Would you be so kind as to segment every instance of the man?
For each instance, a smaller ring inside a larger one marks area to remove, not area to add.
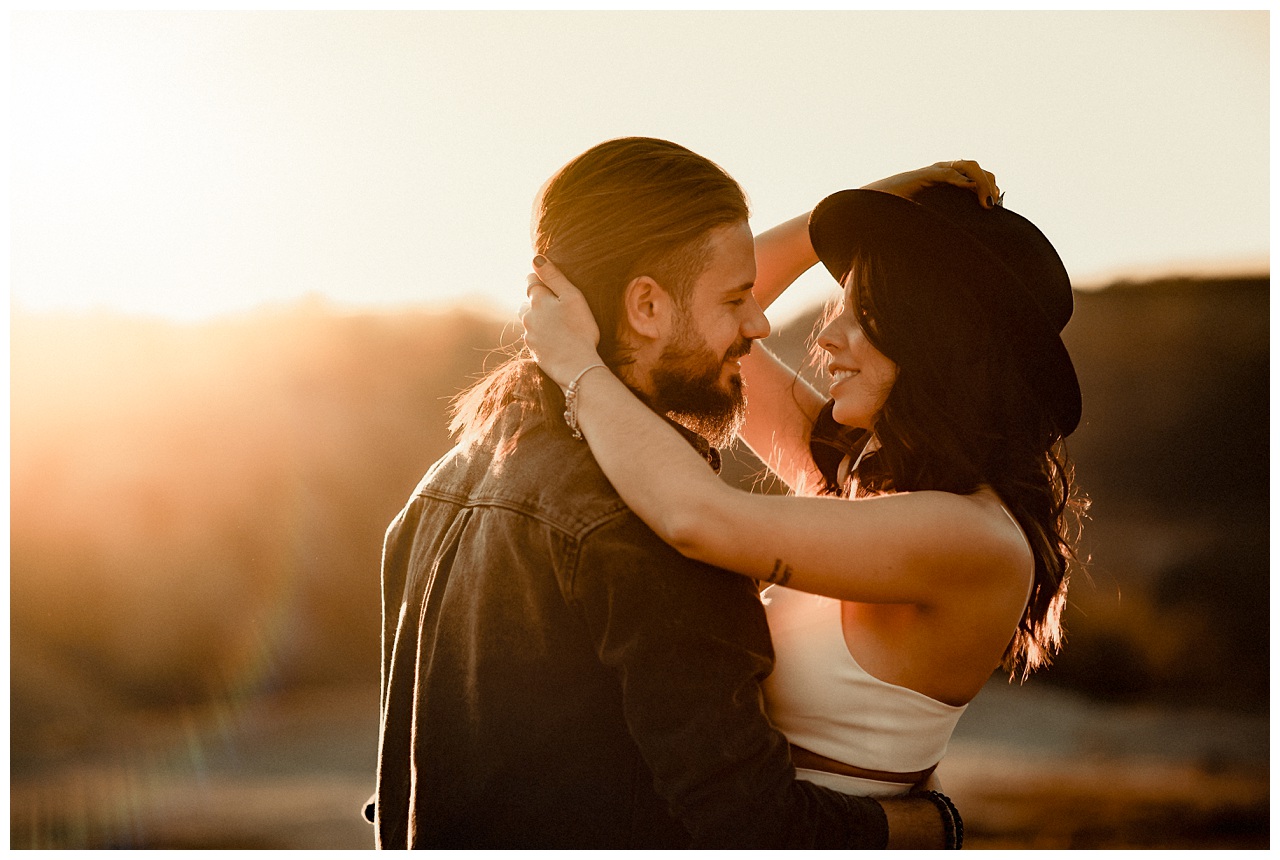
[[[765,716],[759,684],[772,668],[772,647],[755,584],[743,577],[688,560],[660,540],[625,507],[564,419],[565,399],[528,359],[515,358],[493,372],[460,398],[453,425],[460,444],[433,466],[388,531],[383,559],[382,715],[375,820],[379,847],[639,848],[644,847],[884,847],[887,842],[941,847],[944,830],[939,810],[927,799],[857,799],[795,779],[786,741]],[[751,291],[755,268],[745,200],[739,186],[712,162],[667,141],[630,137],[595,146],[559,170],[539,195],[535,243],[587,296],[601,328],[600,355],[658,412],[677,420],[689,440],[715,467],[719,457],[703,436],[729,439],[745,404],[735,361],[770,329]]]

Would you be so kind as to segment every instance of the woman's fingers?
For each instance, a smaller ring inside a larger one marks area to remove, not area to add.
[[[580,338],[593,346],[599,342],[599,330],[586,297],[542,254],[534,258],[536,274],[527,275],[528,308],[522,310],[521,319],[525,326],[527,342],[531,323],[535,329],[541,329],[545,336]]]
[[[993,205],[998,206],[1003,206],[1003,191],[1001,191],[996,181],[995,175],[988,171],[983,171],[988,180],[991,188],[991,193]]]
[[[968,159],[958,159],[951,161],[934,163],[933,168],[937,171],[935,181],[940,183],[951,184],[966,188],[974,192],[983,207],[989,208],[1000,203],[1001,195],[994,174],[985,170],[975,161]]]
[[[1001,195],[994,174],[985,170],[975,161],[968,159],[960,159],[945,163],[948,168],[964,177],[968,185],[974,189],[981,204],[986,208],[990,208],[998,202]]]
[[[993,207],[1000,195],[994,174],[983,169],[976,161],[968,160],[962,160],[957,163],[963,167],[965,174],[975,180],[979,199],[983,206],[987,208]]]
[[[523,324],[528,314],[532,311],[534,303],[546,298],[555,298],[554,293],[541,282],[536,274],[531,274],[526,277],[528,285],[526,291],[527,300],[521,305],[518,311],[518,317]]]
[[[959,161],[937,162],[933,167],[937,169],[938,173],[937,179],[939,183],[962,185],[966,187],[973,187],[977,181],[969,171],[963,166],[965,162]]]
[[[531,303],[540,299],[553,298],[557,298],[556,294],[544,283],[539,280],[530,280],[526,293]],[[530,279],[536,279],[536,276],[530,275]]]
[[[987,194],[983,201],[989,205],[996,206],[1002,196],[1000,192],[1000,187],[996,182],[996,174],[993,174],[991,170],[985,170],[978,168],[979,173],[982,174],[982,179],[978,179],[978,184],[986,189]]]
[[[867,189],[887,192],[910,199],[920,190],[935,185],[951,185],[969,190],[975,194],[984,208],[1000,205],[1001,194],[994,175],[984,169],[975,161],[964,158],[951,161],[938,162],[930,166],[889,177],[863,186]]]
[[[555,296],[563,298],[567,295],[573,295],[579,292],[576,288],[550,260],[543,255],[539,254],[533,258],[533,265],[539,279]]]

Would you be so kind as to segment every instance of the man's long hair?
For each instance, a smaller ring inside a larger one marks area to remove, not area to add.
[[[631,137],[604,142],[574,158],[545,183],[534,206],[534,249],[551,260],[585,295],[601,331],[599,350],[603,362],[617,373],[632,360],[626,345],[623,300],[625,288],[636,276],[649,275],[679,304],[686,305],[691,289],[707,265],[709,232],[715,228],[748,220],[749,210],[742,188],[720,166],[680,145],[659,139]],[[487,436],[502,410],[517,403],[526,417],[558,411],[559,389],[538,371],[526,352],[518,352],[455,398],[450,429],[464,446]]]

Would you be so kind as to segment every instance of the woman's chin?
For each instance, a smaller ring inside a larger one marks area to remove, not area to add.
[[[842,404],[838,398],[833,405],[832,415],[835,421],[842,426],[857,429],[867,429],[870,423],[867,417],[861,410]]]

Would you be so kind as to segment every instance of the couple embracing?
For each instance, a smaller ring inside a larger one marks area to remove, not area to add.
[[[388,531],[382,563],[382,689],[377,791],[369,808],[379,847],[638,848],[961,847],[964,822],[932,773],[962,712],[997,667],[1025,677],[1059,649],[1075,499],[1062,441],[1080,422],[1080,391],[1060,334],[1072,311],[1071,283],[1053,247],[1031,223],[1002,207],[994,177],[969,160],[937,165],[829,196],[808,213],[753,238],[742,188],[716,164],[669,141],[628,137],[599,144],[565,165],[541,190],[535,211],[535,273],[523,317],[527,349],[481,379],[455,403],[456,447],[431,468]],[[843,290],[814,344],[831,384],[822,394],[754,342],[770,333],[763,309],[818,261]],[[718,449],[738,435],[793,492],[770,497],[736,490],[718,478]]]

